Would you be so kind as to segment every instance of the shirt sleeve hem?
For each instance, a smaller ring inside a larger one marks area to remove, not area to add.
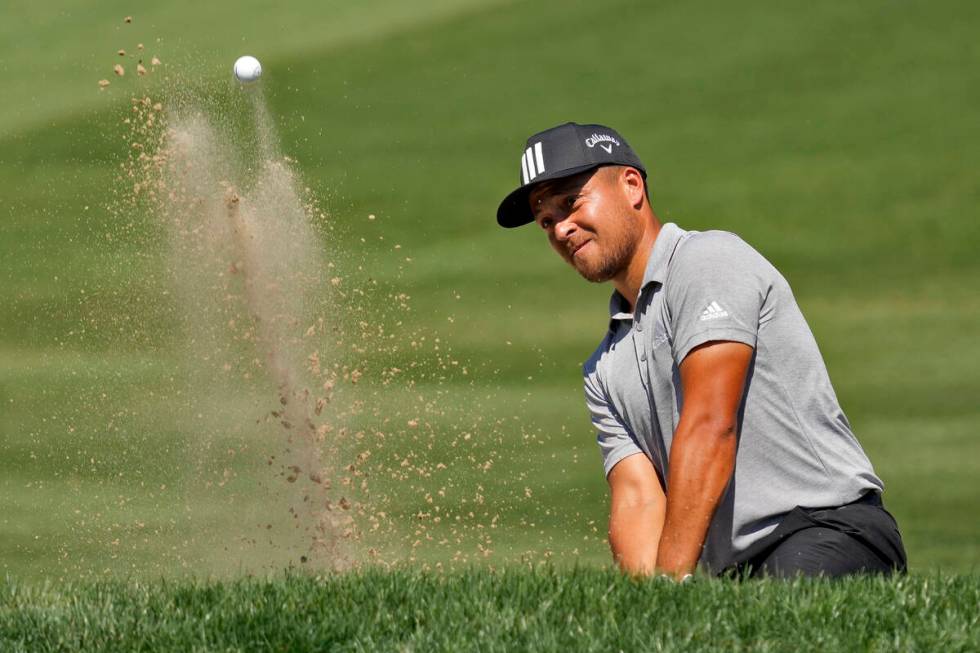
[[[604,464],[605,476],[607,477],[614,467],[625,458],[638,454],[643,454],[643,451],[637,446],[634,444],[631,446],[623,447],[604,458]]]
[[[728,341],[739,342],[755,348],[757,343],[757,335],[752,331],[735,327],[723,327],[721,328],[710,328],[697,332],[686,339],[676,351],[675,360],[679,366],[693,348],[707,342],[716,341]]]

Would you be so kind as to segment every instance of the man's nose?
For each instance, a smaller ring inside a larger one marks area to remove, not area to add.
[[[576,226],[572,220],[566,217],[565,219],[561,220],[555,225],[554,230],[556,239],[560,241],[566,241],[576,228]]]

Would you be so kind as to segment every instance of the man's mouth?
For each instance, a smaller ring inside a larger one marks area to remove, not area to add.
[[[570,257],[574,257],[579,251],[592,241],[587,240],[575,245],[570,246],[568,250]]]

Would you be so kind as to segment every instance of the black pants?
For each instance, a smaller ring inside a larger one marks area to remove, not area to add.
[[[831,508],[796,508],[789,513],[774,531],[751,547],[740,557],[741,561],[726,570],[723,574],[744,577],[775,577],[814,576],[837,577],[856,574],[904,573],[907,569],[906,554],[896,522],[884,507],[877,492],[869,492],[853,503]]]

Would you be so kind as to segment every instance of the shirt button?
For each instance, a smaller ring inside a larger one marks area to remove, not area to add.
[[[641,332],[643,331],[642,323],[638,321],[637,323],[636,321],[635,327],[636,331]]]
[[[644,351],[642,354],[641,352],[640,359],[643,363],[644,362],[646,361],[646,354]]]

